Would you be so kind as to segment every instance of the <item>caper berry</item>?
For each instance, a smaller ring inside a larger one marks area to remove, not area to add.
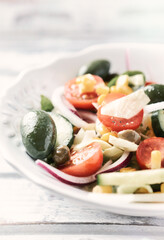
[[[58,146],[55,150],[53,154],[53,159],[56,166],[59,166],[65,164],[68,160],[69,162],[70,156],[70,151],[68,147],[66,146]]]

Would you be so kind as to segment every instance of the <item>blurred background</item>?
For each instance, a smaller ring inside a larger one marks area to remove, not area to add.
[[[16,74],[24,68],[42,62],[46,62],[56,54],[67,51],[76,51],[94,44],[114,42],[149,42],[164,43],[164,2],[161,0],[114,0],[89,0],[85,1],[77,0],[0,0],[0,54],[1,63],[0,68],[0,73],[5,72],[5,68],[10,68],[10,73]],[[23,59],[24,54],[29,54]],[[31,58],[31,53],[34,56]]]

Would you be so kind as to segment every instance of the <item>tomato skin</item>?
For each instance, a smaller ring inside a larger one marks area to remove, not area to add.
[[[162,158],[161,167],[164,167],[164,138],[160,137],[153,137],[145,140],[140,143],[136,153],[137,160],[139,165],[141,169],[150,169],[151,167],[151,151],[155,150],[159,150],[161,152]]]
[[[86,177],[91,175],[95,173],[101,168],[103,161],[103,156],[101,146],[97,143],[91,143],[86,147],[79,151],[78,151],[71,155],[71,160],[66,167],[59,169],[63,172],[73,176],[82,177]]]
[[[125,96],[124,94],[120,93],[110,93],[112,94],[108,94],[104,101],[103,105],[99,107],[97,114],[98,118],[102,124],[114,131],[118,132],[123,130],[130,129],[137,129],[140,125],[142,121],[143,117],[143,110],[142,110],[137,114],[131,118],[130,119],[122,118],[115,117],[101,114],[101,109],[105,104],[113,101],[117,99]]]
[[[145,85],[146,86],[154,84],[155,84],[157,83],[153,82],[149,81],[151,82],[146,82]]]
[[[97,97],[96,91],[90,93],[80,94],[79,90],[79,86],[80,85],[76,84],[76,78],[73,79],[69,81],[65,84],[65,97],[74,107],[82,109],[89,109],[93,110],[95,109],[92,104],[92,103],[97,102]],[[105,84],[102,78],[98,76],[93,75],[96,81],[96,85],[101,84]],[[86,99],[85,97],[86,95]]]

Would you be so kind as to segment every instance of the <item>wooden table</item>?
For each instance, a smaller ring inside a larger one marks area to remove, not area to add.
[[[2,95],[9,86],[13,84],[15,78],[19,72],[25,68],[49,62],[55,57],[62,52],[69,51],[76,51],[93,44],[117,41],[160,42],[164,42],[164,32],[161,24],[164,20],[163,12],[164,4],[161,0],[154,7],[154,1],[149,0],[133,2],[129,0],[122,1],[92,0],[85,2],[77,0],[61,1],[26,0],[22,1],[11,0],[5,1],[0,0],[0,46],[0,95]],[[51,193],[35,185],[25,178],[21,176],[14,170],[0,157],[0,239],[58,239],[91,239],[109,239],[109,234],[111,239],[163,239],[164,229],[164,217],[131,217],[113,214],[108,213],[87,207],[62,197],[58,197]]]

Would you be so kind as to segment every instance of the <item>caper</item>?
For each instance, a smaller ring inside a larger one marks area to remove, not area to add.
[[[53,160],[56,166],[59,166],[65,164],[68,160],[69,162],[70,156],[70,151],[68,147],[66,146],[58,146],[55,150],[53,156]]]

